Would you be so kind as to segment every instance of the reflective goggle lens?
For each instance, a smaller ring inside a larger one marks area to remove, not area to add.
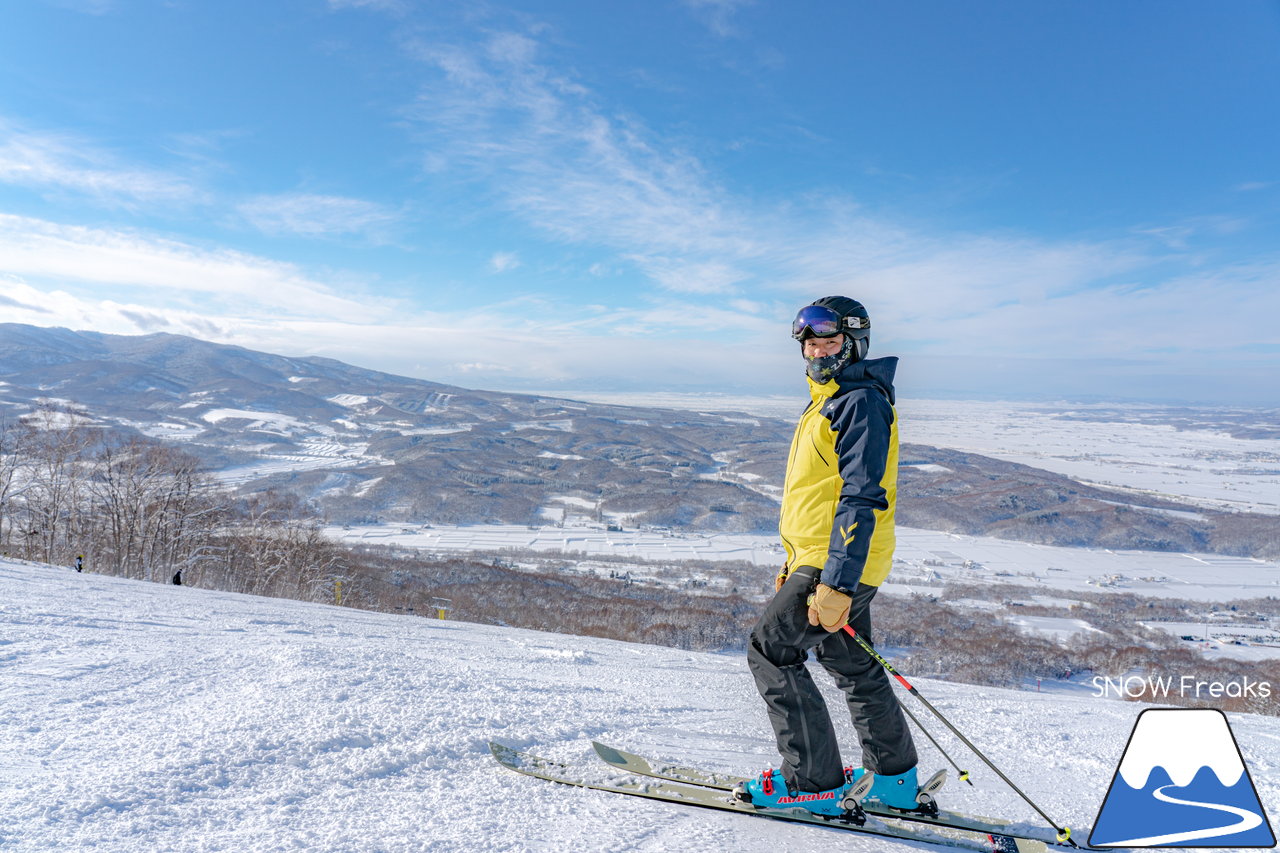
[[[823,306],[811,305],[801,309],[793,322],[792,336],[797,340],[801,340],[805,335],[806,327],[815,337],[831,337],[841,332],[841,318],[832,310]]]

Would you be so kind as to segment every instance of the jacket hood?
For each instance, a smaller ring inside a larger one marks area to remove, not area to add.
[[[811,393],[823,396],[836,396],[857,388],[876,387],[884,393],[891,405],[896,403],[895,397],[894,380],[899,359],[893,356],[873,359],[866,359],[849,364],[833,379],[825,383],[819,384],[806,377],[810,385]]]

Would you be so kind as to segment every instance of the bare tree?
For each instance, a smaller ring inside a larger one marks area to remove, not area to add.
[[[252,594],[275,595],[317,600],[325,596],[334,577],[343,571],[342,549],[324,537],[314,511],[294,495],[271,491],[246,498],[224,529],[229,588]]]
[[[99,558],[116,574],[153,581],[166,579],[172,571],[183,567],[189,557],[211,533],[216,504],[210,500],[212,481],[202,472],[200,460],[177,449],[135,437],[123,443],[105,441],[95,456],[89,488],[95,503],[94,519],[102,529],[103,551]]]
[[[73,411],[46,404],[24,419],[26,431],[22,444],[28,455],[30,480],[23,497],[22,534],[29,556],[48,563],[70,558],[78,546],[84,519],[85,452],[93,440],[94,432],[84,417]]]
[[[27,483],[20,475],[24,462],[29,456],[26,446],[30,430],[19,422],[0,417],[0,547],[10,547],[15,526],[15,502],[21,497]]]
[[[186,582],[249,593],[319,600],[331,597],[333,581],[346,575],[345,550],[324,537],[315,510],[292,494],[269,492],[236,501],[205,472],[199,459],[177,448],[141,436],[122,437],[89,426],[75,411],[46,405],[17,424],[0,424],[0,538],[21,546],[28,557],[54,563],[86,552],[93,570],[149,581],[164,581],[184,570]]]

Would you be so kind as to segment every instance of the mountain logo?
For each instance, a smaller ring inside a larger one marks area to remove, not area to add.
[[[1271,848],[1277,843],[1225,714],[1213,709],[1145,709],[1139,716],[1089,838],[1090,847],[1200,847]]]

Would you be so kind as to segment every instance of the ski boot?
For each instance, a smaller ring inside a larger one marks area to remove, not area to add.
[[[733,791],[734,798],[757,808],[787,809],[801,808],[821,816],[841,819],[861,825],[866,819],[860,804],[871,784],[870,778],[864,782],[851,781],[835,788],[815,793],[803,792],[790,792],[780,771],[768,769],[758,777],[739,784]]]
[[[862,768],[848,768],[846,774],[851,783],[855,783],[868,778],[872,780],[866,787],[866,794],[862,801],[869,805],[877,805],[900,811],[936,816],[938,811],[934,795],[946,782],[946,770],[937,772],[922,785],[918,784],[917,769],[913,767],[904,773],[895,775],[873,774]]]

